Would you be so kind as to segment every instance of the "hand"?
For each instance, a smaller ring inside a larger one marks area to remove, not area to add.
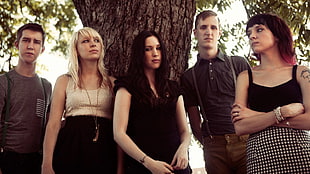
[[[247,107],[240,104],[235,103],[232,107],[233,107],[231,112],[232,122],[235,123],[235,122],[243,119],[249,117],[254,116],[260,113],[255,111],[254,111],[248,108]]]
[[[145,167],[149,169],[152,173],[153,174],[173,174],[173,167],[165,162],[151,159],[150,157],[147,157],[145,161]]]
[[[43,163],[42,168],[41,174],[55,174],[54,169],[53,171],[52,165],[44,165]]]
[[[185,169],[188,165],[188,153],[187,148],[181,145],[180,145],[175,154],[171,163],[171,167],[172,165],[174,169],[177,170]]]
[[[300,103],[293,103],[286,105],[282,106],[280,110],[283,117],[294,117],[300,114],[304,113],[304,106]]]

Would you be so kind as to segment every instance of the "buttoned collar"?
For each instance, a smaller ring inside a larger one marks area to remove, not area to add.
[[[219,50],[217,54],[216,58],[211,59],[211,60],[216,59],[223,61],[225,61],[225,57],[226,57],[224,53],[223,52]],[[207,62],[205,63],[210,62],[210,60],[204,59],[200,57],[200,54],[198,54],[197,57],[197,65],[199,65],[200,63]]]

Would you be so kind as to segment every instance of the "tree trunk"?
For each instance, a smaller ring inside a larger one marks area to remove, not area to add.
[[[106,50],[105,59],[105,65],[111,74],[117,77],[123,75],[128,68],[130,52],[133,39],[139,32],[145,29],[154,30],[159,33],[165,43],[167,48],[168,58],[170,62],[171,74],[171,78],[177,80],[187,67],[187,65],[190,50],[191,40],[191,32],[193,24],[193,20],[195,13],[195,0],[73,0],[74,3],[83,25],[91,27],[97,30],[103,38]]]

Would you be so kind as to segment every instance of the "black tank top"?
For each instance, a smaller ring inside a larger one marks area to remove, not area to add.
[[[296,78],[297,65],[294,65],[292,69],[292,79],[287,82],[284,83],[273,87],[269,87],[263,86],[253,83],[252,71],[248,70],[249,81],[248,96],[248,100],[249,108],[253,110],[263,112],[267,112],[271,111],[277,107],[292,103],[302,103],[302,95],[301,90]]]

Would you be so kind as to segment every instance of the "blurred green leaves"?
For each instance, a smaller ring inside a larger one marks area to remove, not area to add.
[[[0,59],[4,60],[9,63],[10,68],[12,68],[11,61],[10,61],[12,57],[17,57],[17,51],[14,47],[14,42],[16,38],[16,32],[19,27],[26,23],[35,22],[41,24],[44,28],[46,32],[47,36],[45,44],[51,44],[56,46],[51,51],[58,51],[61,53],[66,53],[67,42],[76,25],[76,20],[77,16],[75,12],[74,13],[75,8],[73,2],[70,0],[28,0],[6,0],[4,1],[0,1],[0,34],[1,38],[0,43]],[[0,66],[4,66],[1,63]],[[3,67],[0,67],[1,71]]]

